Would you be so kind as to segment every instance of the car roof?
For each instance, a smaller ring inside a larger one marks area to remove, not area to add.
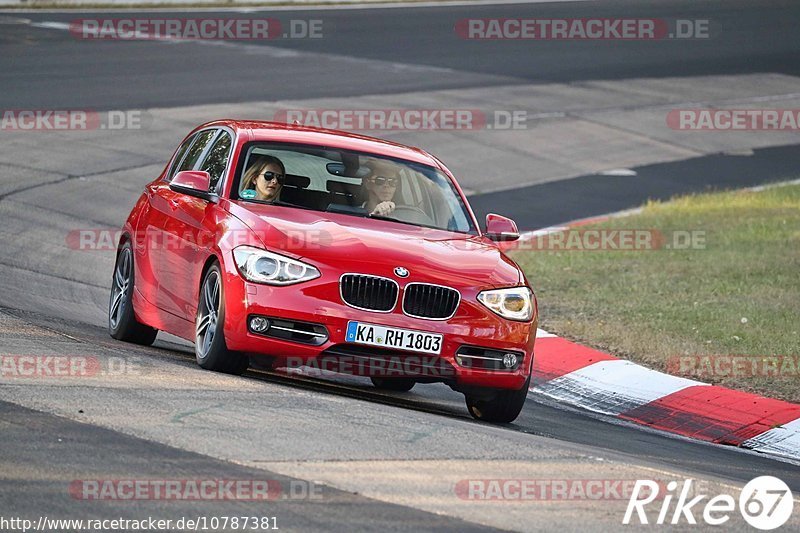
[[[239,135],[244,134],[250,135],[250,141],[282,142],[317,145],[360,152],[364,152],[406,160],[441,168],[440,162],[424,150],[381,139],[344,131],[265,121],[245,120],[228,120],[211,121],[198,127],[197,130],[214,126],[227,126]]]

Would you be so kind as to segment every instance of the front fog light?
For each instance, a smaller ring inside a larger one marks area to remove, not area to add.
[[[506,353],[503,357],[503,365],[508,369],[514,368],[517,364],[518,359],[516,354],[510,353]]]
[[[269,329],[270,325],[269,320],[263,317],[256,316],[250,319],[250,329],[257,333],[263,333]]]

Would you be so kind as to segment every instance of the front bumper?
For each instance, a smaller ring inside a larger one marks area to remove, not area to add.
[[[341,302],[337,280],[320,279],[292,286],[277,287],[246,282],[236,273],[228,273],[225,280],[226,314],[224,328],[227,345],[232,350],[268,355],[276,358],[282,366],[308,365],[317,368],[360,375],[407,375],[424,382],[445,382],[457,389],[481,388],[518,389],[524,385],[532,367],[537,317],[527,323],[505,320],[483,307],[476,299],[477,293],[462,291],[462,299],[455,316],[447,320],[430,320],[406,316],[398,307],[391,313],[374,312],[355,309]],[[346,342],[345,336],[349,320],[443,335],[442,348],[439,355],[373,348]],[[327,331],[327,339],[318,343],[301,342],[270,337],[250,331],[247,320],[254,315],[322,325]],[[521,360],[514,370],[489,370],[462,366],[456,359],[457,352],[464,347],[477,347],[518,353]],[[330,363],[337,361],[345,365],[338,367]],[[381,369],[391,373],[382,374]]]

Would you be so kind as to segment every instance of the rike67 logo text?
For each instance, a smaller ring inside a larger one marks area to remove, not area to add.
[[[693,494],[693,479],[686,479],[680,489],[678,481],[672,481],[666,484],[666,495],[659,490],[659,483],[649,480],[637,480],[630,498],[623,520],[623,524],[698,524],[698,515],[706,524],[716,526],[725,524],[734,516],[738,504],[738,510],[746,522],[753,527],[760,530],[773,530],[785,524],[792,515],[794,500],[790,489],[782,480],[771,476],[760,476],[745,484],[737,500],[731,495],[723,494],[712,497],[704,494]],[[657,509],[657,517],[653,517]]]

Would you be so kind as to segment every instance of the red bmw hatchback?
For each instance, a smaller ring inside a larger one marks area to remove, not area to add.
[[[163,173],[146,187],[125,223],[119,244],[109,306],[109,331],[114,338],[144,344],[152,344],[159,329],[195,342],[196,359],[202,368],[231,373],[243,373],[252,357],[260,357],[275,367],[311,366],[371,377],[376,387],[407,392],[417,383],[443,382],[465,395],[468,409],[476,419],[510,423],[522,410],[531,378],[537,321],[537,302],[521,269],[499,249],[497,242],[518,239],[516,224],[502,216],[488,215],[483,232],[453,176],[438,159],[422,150],[355,134],[271,123],[224,120],[201,125],[183,141]]]

